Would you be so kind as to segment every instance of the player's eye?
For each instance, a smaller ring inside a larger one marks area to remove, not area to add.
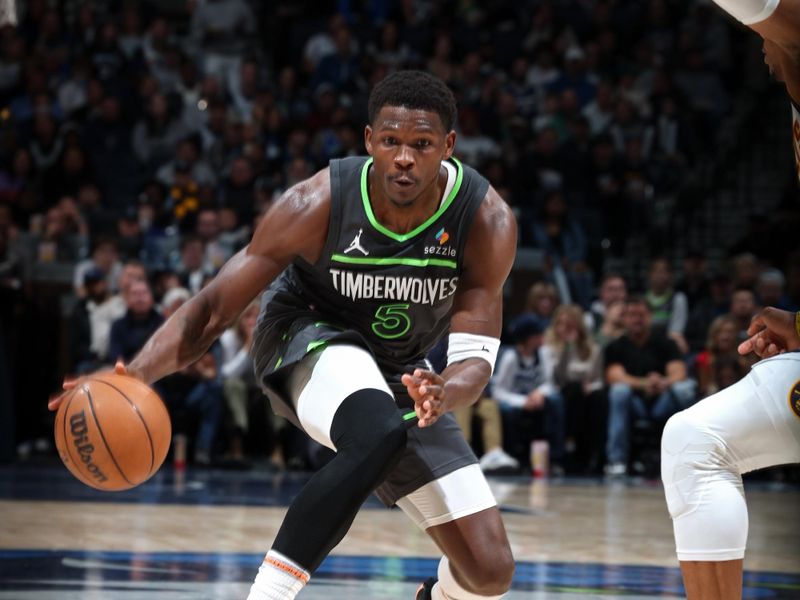
[[[397,141],[395,138],[391,137],[385,137],[383,141],[384,141],[384,144],[389,145],[396,145]]]
[[[431,144],[432,143],[428,140],[420,140],[416,142],[416,146],[419,148],[425,148],[430,146]]]

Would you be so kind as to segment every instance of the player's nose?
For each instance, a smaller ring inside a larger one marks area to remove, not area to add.
[[[415,162],[411,149],[404,145],[400,145],[397,152],[395,155],[394,160],[397,167],[406,170],[414,166]]]

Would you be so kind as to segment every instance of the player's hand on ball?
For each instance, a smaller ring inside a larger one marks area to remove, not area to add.
[[[750,338],[741,343],[738,348],[739,353],[744,355],[754,351],[760,358],[767,358],[789,350],[794,350],[800,348],[800,338],[795,326],[795,313],[771,307],[767,307],[754,316],[747,331]]]
[[[68,395],[78,384],[82,378],[69,379],[65,378],[62,385],[62,393],[50,398],[48,402],[48,410],[56,412],[61,404]],[[128,373],[126,368],[122,360],[118,360],[115,365],[113,370],[115,374],[122,375],[127,375]]]
[[[446,410],[444,402],[444,379],[435,372],[421,369],[416,369],[413,374],[406,374],[402,375],[402,381],[415,404],[415,409],[418,419],[418,427],[426,427],[432,425]]]

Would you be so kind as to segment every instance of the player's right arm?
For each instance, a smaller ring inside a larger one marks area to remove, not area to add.
[[[310,179],[289,189],[263,217],[249,245],[232,257],[213,280],[196,296],[182,306],[150,339],[128,367],[128,373],[150,384],[192,363],[204,354],[213,341],[232,325],[249,303],[297,257],[302,257],[312,263],[316,262],[323,248],[327,232],[330,207],[329,171],[325,169]]]
[[[301,257],[313,264],[319,259],[327,235],[330,206],[329,169],[324,169],[308,180],[300,183],[285,192],[263,217],[249,245],[232,257],[208,285],[173,314],[151,337],[140,352],[127,367],[127,373],[150,384],[193,363],[203,355],[215,339],[225,331],[256,296],[284,270],[294,258]],[[59,404],[55,401],[50,403],[51,410],[55,410]]]

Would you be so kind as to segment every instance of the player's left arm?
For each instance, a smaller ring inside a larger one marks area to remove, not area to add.
[[[474,218],[465,247],[464,266],[455,295],[451,318],[450,337],[451,346],[448,353],[448,365],[441,375],[419,369],[402,378],[415,402],[420,427],[429,426],[445,412],[474,403],[486,386],[491,375],[502,326],[502,289],[513,264],[516,251],[517,227],[513,212],[491,186]],[[454,341],[459,343],[459,347],[454,347]]]

